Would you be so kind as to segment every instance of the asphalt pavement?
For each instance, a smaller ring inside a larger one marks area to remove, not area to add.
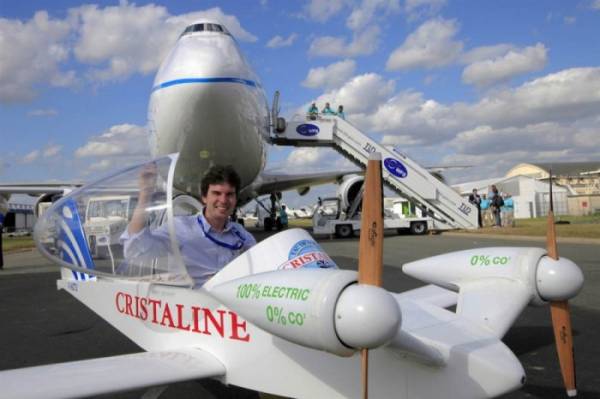
[[[141,351],[136,345],[64,291],[57,291],[55,282],[59,275],[58,270],[34,250],[5,254],[5,269],[0,272],[0,370],[115,355]],[[579,398],[600,398],[600,295],[600,245],[596,243],[570,243],[559,243],[559,254],[574,261],[583,269],[586,281],[583,289],[579,296],[570,302],[574,339]],[[522,390],[506,395],[504,399],[539,398],[566,398],[555,353],[549,307],[528,307],[505,336],[504,341],[515,353],[523,364],[527,374],[527,382]],[[398,293],[424,284],[401,273],[401,265],[410,261],[451,251],[488,246],[532,246],[543,247],[544,242],[473,235],[452,235],[400,236],[387,234],[384,244],[384,287]],[[253,396],[241,390],[224,390],[218,383],[207,381],[193,381],[170,385],[160,398],[243,398]],[[320,244],[341,268],[355,269],[357,265],[358,237],[349,239],[319,238]],[[144,390],[109,396],[113,398],[140,398]],[[259,240],[265,237],[265,233],[255,232]]]

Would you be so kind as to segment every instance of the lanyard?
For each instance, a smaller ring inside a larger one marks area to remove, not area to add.
[[[238,250],[242,248],[245,242],[245,239],[240,232],[238,232],[235,228],[231,227],[231,231],[240,239],[234,244],[230,244],[219,240],[210,234],[209,231],[206,231],[203,223],[200,216],[198,216],[197,219],[205,236],[214,243],[222,247],[232,250]]]

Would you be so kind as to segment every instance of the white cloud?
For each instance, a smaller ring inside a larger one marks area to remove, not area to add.
[[[330,148],[323,148],[306,147],[294,149],[288,156],[281,166],[282,169],[288,172],[292,170],[301,171],[305,173],[312,173],[335,170],[356,170],[356,166],[346,159],[332,151]],[[336,190],[330,187],[329,192]]]
[[[43,152],[43,156],[46,158],[52,157],[57,155],[61,150],[63,146],[55,144],[51,144],[46,147]]]
[[[297,168],[301,167],[306,168],[311,165],[313,166],[319,163],[320,160],[322,160],[326,153],[322,149],[314,148],[297,148],[292,151],[289,155],[286,161],[286,166],[292,168]]]
[[[362,30],[372,22],[376,17],[379,12],[385,15],[397,12],[400,10],[399,0],[362,0],[361,4],[355,7],[346,22],[348,28],[354,31]]]
[[[40,150],[33,150],[24,156],[22,160],[23,163],[31,163],[38,159],[41,153]]]
[[[507,49],[506,53],[487,59],[473,62],[464,69],[462,76],[463,82],[480,87],[490,86],[497,83],[506,81],[517,75],[539,70],[545,66],[547,59],[547,49],[543,44],[537,43],[536,45],[519,49],[515,48]],[[471,54],[472,58],[477,52],[476,48]],[[501,46],[496,46],[495,49],[499,50]]]
[[[459,153],[472,155],[485,154],[492,152],[503,153],[535,148],[539,152],[552,151],[559,151],[563,149],[574,147],[574,138],[571,129],[553,122],[541,122],[541,123],[519,127],[510,127],[495,129],[488,126],[479,126],[473,129],[461,132],[448,143],[459,151]],[[600,144],[600,140],[595,140]]]
[[[450,108],[433,100],[424,99],[421,93],[407,91],[398,94],[377,108],[376,112],[369,116],[367,121],[374,131],[385,133],[382,141],[386,144],[400,144],[404,145],[427,144],[433,141],[445,140],[451,136],[455,128],[459,127],[461,122],[454,118]]]
[[[576,21],[576,17],[572,16],[565,16],[564,19],[564,23],[568,25],[571,25],[575,23]]]
[[[75,55],[80,62],[96,66],[90,73],[90,78],[96,80],[111,80],[124,78],[134,73],[148,74],[155,71],[185,26],[199,19],[211,19],[221,22],[238,40],[257,41],[256,37],[244,30],[235,16],[225,14],[217,7],[203,11],[171,16],[165,7],[152,4],[141,6],[124,2],[116,6],[100,8],[96,5],[87,5],[71,10],[71,15],[80,19],[79,38],[74,48]]]
[[[333,108],[343,104],[346,114],[352,113],[356,119],[371,113],[383,102],[392,95],[395,85],[393,81],[384,81],[380,75],[371,73],[353,77],[340,88],[327,92],[315,99],[319,107],[323,107],[326,102],[330,102]],[[309,104],[304,104],[300,112],[304,112],[308,107]]]
[[[152,4],[140,7],[124,2],[119,5],[100,8],[96,5],[85,5],[71,10],[72,15],[76,16],[80,22],[78,40],[74,48],[75,55],[80,62],[92,65],[99,65],[108,64],[107,68],[93,70],[93,78],[102,80],[123,77],[135,72],[148,73],[156,69],[167,45],[173,42],[176,37],[175,28],[164,23],[168,16],[167,10],[163,7]]]
[[[277,35],[270,39],[268,43],[267,42],[267,47],[271,48],[275,48],[286,47],[291,46],[297,38],[299,36],[295,33],[291,34],[286,38],[281,37],[283,36]]]
[[[0,18],[0,102],[13,102],[28,101],[36,96],[35,86],[41,83],[47,83],[53,86],[70,86],[77,82],[73,71],[61,71],[61,66],[69,57],[68,35],[71,29],[71,24],[69,20],[58,20],[50,18],[46,11],[38,11],[31,19],[25,22]]]
[[[593,2],[591,4],[591,8],[595,10],[600,10],[600,0],[593,0]]]
[[[429,16],[437,14],[446,4],[446,0],[406,0],[405,5],[405,9],[410,19],[414,19],[423,16]]]
[[[28,116],[39,117],[52,117],[58,115],[58,113],[55,109],[49,108],[47,109],[36,109],[28,112],[27,114]]]
[[[480,126],[474,129],[460,133],[447,144],[457,151],[445,157],[440,161],[445,164],[461,164],[474,165],[475,167],[454,173],[454,181],[460,180],[465,181],[486,177],[502,175],[511,167],[520,162],[580,161],[589,160],[597,160],[600,156],[600,130],[596,121],[583,122],[585,126],[581,126],[581,121],[562,123],[546,122],[518,127],[512,127],[496,129],[486,126]]]
[[[309,55],[315,56],[332,57],[353,57],[370,54],[374,52],[378,46],[380,30],[377,26],[373,26],[360,33],[354,33],[352,42],[347,43],[346,39],[341,37],[325,36],[316,38],[311,44],[309,50]]]
[[[561,126],[569,126],[575,122],[583,124],[576,129],[593,126],[590,118],[595,118],[600,107],[600,68],[575,68],[548,75],[528,82],[514,89],[491,91],[483,98],[473,103],[457,103],[446,105],[425,98],[419,93],[406,93],[397,95],[383,103],[375,105],[376,109],[370,116],[361,121],[366,128],[385,133],[384,142],[395,143],[398,135],[406,135],[421,145],[443,145],[446,140],[452,139],[460,132],[479,128],[485,126],[495,130],[509,128],[518,129],[527,126],[538,126],[543,123],[556,123]]]
[[[572,68],[548,75],[528,82],[514,89],[506,89],[490,93],[475,104],[457,104],[452,107],[459,118],[467,118],[477,124],[487,124],[494,127],[519,126],[534,124],[544,121],[568,121],[595,116],[600,108],[600,68]]]
[[[461,53],[463,48],[463,43],[453,39],[458,31],[458,24],[453,20],[445,20],[440,18],[436,18],[423,23],[415,32],[411,33],[402,45],[394,50],[388,59],[386,65],[386,70],[398,70],[420,68],[431,68],[445,66],[455,61]]]
[[[311,0],[305,7],[305,12],[310,19],[320,22],[325,22],[340,12],[344,7],[347,1],[343,0]]]
[[[461,56],[461,62],[465,64],[470,64],[504,56],[510,51],[515,49],[515,46],[506,43],[503,43],[490,46],[483,46],[477,47],[465,52]]]
[[[338,87],[347,81],[354,73],[356,66],[356,62],[352,60],[347,59],[345,60],[331,64],[325,67],[312,68],[310,69],[306,78],[302,83],[303,86],[313,88],[323,87],[327,89]]]
[[[97,162],[92,163],[87,169],[85,173],[83,174],[87,175],[92,174],[90,173],[105,171],[109,170],[114,167],[114,163],[112,160],[108,159],[102,159]]]
[[[145,156],[149,155],[149,149],[147,145],[147,136],[146,129],[140,126],[129,124],[122,124],[113,126],[98,136],[92,137],[86,144],[75,151],[75,156],[79,158],[90,157],[123,156]]]

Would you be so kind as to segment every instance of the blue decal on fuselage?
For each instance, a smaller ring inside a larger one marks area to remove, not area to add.
[[[231,77],[216,77],[212,78],[185,78],[168,81],[159,84],[153,87],[151,91],[155,91],[164,88],[177,85],[195,83],[234,83],[241,84],[253,87],[260,87],[260,84],[254,81],[246,79]]]
[[[387,170],[392,174],[397,177],[401,178],[405,178],[408,174],[407,168],[398,160],[394,158],[386,158],[384,161],[384,165]]]
[[[64,201],[59,214],[58,225],[59,234],[57,243],[59,247],[59,255],[63,261],[78,267],[93,270],[95,266],[91,256],[78,210],[77,204],[73,199],[69,198]],[[72,270],[75,280],[95,280],[96,276]]]
[[[296,128],[296,132],[301,135],[306,136],[313,136],[317,135],[320,131],[319,127],[315,125],[311,124],[301,124]]]

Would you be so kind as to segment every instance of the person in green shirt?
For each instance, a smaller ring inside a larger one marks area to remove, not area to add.
[[[307,112],[308,117],[312,120],[315,120],[317,117],[318,113],[318,109],[315,102],[313,102],[311,106],[309,108]]]
[[[335,113],[331,108],[329,103],[327,102],[325,106],[321,112],[324,115],[335,115]]]
[[[285,205],[282,205],[279,212],[279,218],[282,228],[287,228],[288,226],[288,218]]]

